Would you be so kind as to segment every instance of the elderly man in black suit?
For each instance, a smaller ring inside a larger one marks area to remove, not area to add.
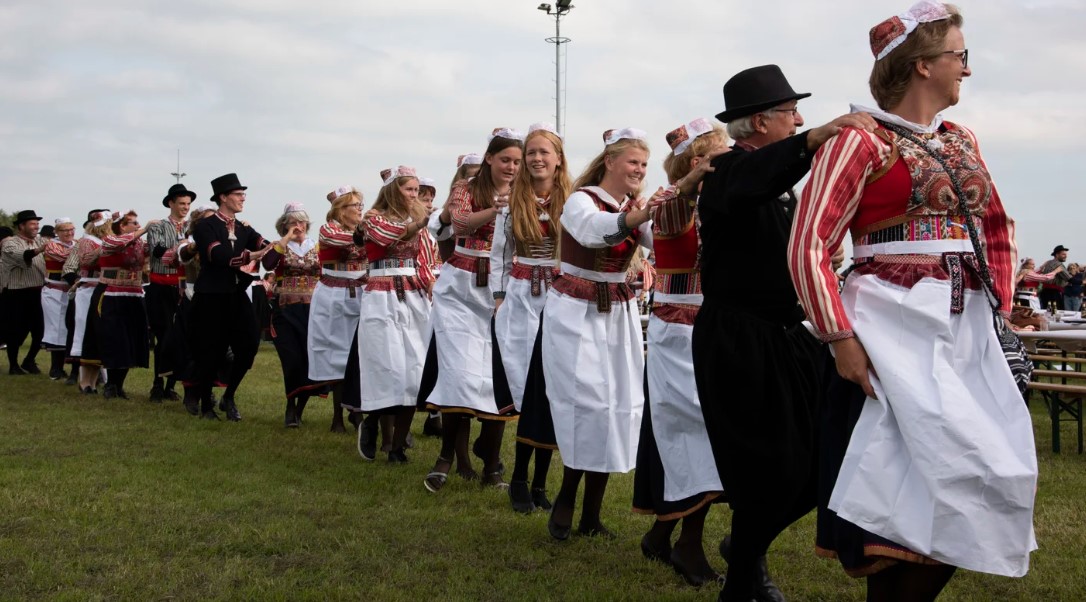
[[[725,111],[717,115],[736,142],[731,151],[713,158],[697,203],[701,222],[703,304],[694,323],[692,341],[696,383],[716,464],[733,510],[731,537],[722,542],[721,551],[730,564],[721,600],[784,600],[779,589],[770,580],[765,559],[767,548],[781,531],[814,508],[816,500],[816,427],[818,403],[822,397],[821,373],[825,367],[825,347],[801,325],[804,318],[787,266],[786,250],[797,197],[792,189],[809,170],[816,150],[845,125],[872,130],[875,122],[865,114],[844,115],[823,126],[797,134],[804,121],[796,104],[809,93],[795,93],[777,65],[766,65],[739,72],[724,85]],[[736,268],[749,258],[756,257],[755,282]],[[696,189],[681,192],[692,197]]]
[[[213,200],[220,210],[196,224],[193,233],[201,267],[195,286],[190,318],[193,325],[190,345],[196,361],[197,387],[201,402],[201,418],[217,420],[211,395],[219,364],[230,348],[234,355],[228,384],[219,406],[230,421],[240,421],[241,417],[234,399],[237,388],[252,364],[259,342],[259,333],[251,303],[247,293],[254,277],[240,269],[252,261],[261,259],[271,246],[259,233],[236,217],[244,208],[247,187],[241,185],[236,174],[230,173],[212,180]]]

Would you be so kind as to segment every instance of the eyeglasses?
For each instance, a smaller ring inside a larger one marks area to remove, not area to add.
[[[353,203],[349,204],[343,206],[346,208],[358,208],[362,207],[362,203]]]
[[[968,49],[961,50],[951,50],[945,51],[941,54],[952,54],[959,58],[962,64],[962,68],[968,68]]]
[[[779,108],[769,109],[768,112],[790,113],[794,118],[798,113],[798,107],[794,107],[789,109],[777,109]]]

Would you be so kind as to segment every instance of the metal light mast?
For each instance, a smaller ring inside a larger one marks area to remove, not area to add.
[[[554,37],[546,38],[545,41],[555,45],[555,124],[559,133],[563,133],[562,122],[562,87],[561,48],[562,44],[568,44],[572,40],[566,37],[562,37],[560,33],[560,18],[568,14],[575,7],[571,5],[571,0],[557,0],[554,7],[546,3],[540,4],[537,9],[544,12],[549,16],[553,16],[555,20],[556,33]]]
[[[181,179],[188,174],[181,172],[180,165],[180,147],[177,150],[177,167],[176,171],[169,174],[175,177],[178,183],[180,183]]]

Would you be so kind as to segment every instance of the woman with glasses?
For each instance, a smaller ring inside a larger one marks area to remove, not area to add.
[[[68,337],[68,331],[65,321],[69,303],[69,284],[63,280],[62,274],[64,264],[74,247],[75,226],[69,218],[60,218],[55,221],[55,239],[47,243],[43,253],[46,267],[46,277],[42,292],[42,306],[44,323],[43,348],[51,354],[51,362],[49,377],[53,380],[57,380],[65,376],[64,363]]]
[[[343,417],[343,381],[349,363],[348,358],[358,327],[362,291],[365,284],[367,267],[365,248],[355,241],[354,235],[361,222],[363,201],[361,193],[351,187],[340,187],[329,195],[333,199],[324,224],[319,229],[317,252],[320,260],[321,276],[311,298],[306,342],[309,380],[331,386],[334,412],[331,432],[346,432]]]
[[[789,249],[790,269],[801,301],[818,336],[832,345],[839,377],[831,381],[823,418],[820,502],[817,542],[819,554],[837,557],[849,575],[867,577],[868,600],[934,600],[958,567],[1005,576],[1024,576],[1035,541],[1032,523],[1037,467],[1031,420],[994,328],[1010,314],[1016,258],[1014,223],[1006,214],[971,130],[942,118],[941,111],[958,104],[961,82],[971,74],[957,7],[922,1],[905,13],[876,25],[869,34],[875,61],[869,81],[878,109],[855,108],[871,114],[880,126],[871,132],[845,128],[818,151],[794,222]],[[839,295],[829,261],[848,231],[852,238],[855,263]]]

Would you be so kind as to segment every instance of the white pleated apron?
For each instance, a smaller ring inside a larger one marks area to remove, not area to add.
[[[65,316],[69,297],[67,292],[51,287],[47,285],[42,288],[42,307],[44,326],[44,331],[42,341],[45,346],[56,348],[62,348],[66,346],[67,330],[65,323]]]
[[[673,502],[709,492],[724,491],[717,471],[695,384],[692,357],[692,325],[665,322],[654,315],[650,315],[647,330],[648,347],[647,374],[653,433],[664,471],[664,500]]]
[[[318,383],[342,380],[345,374],[350,348],[354,339],[359,333],[359,318],[364,285],[355,287],[355,298],[350,298],[350,288],[331,287],[318,282],[312,294],[308,326],[307,345],[309,379]]]
[[[975,571],[1017,577],[1027,573],[1030,552],[1036,548],[1032,521],[1037,478],[1037,468],[1031,418],[1013,379],[994,330],[992,312],[982,292],[965,290],[963,314],[950,314],[951,282],[925,278],[909,289],[879,280],[875,275],[851,275],[841,296],[853,329],[869,355],[874,373],[872,380],[878,399],[867,398],[849,444],[829,506],[842,518],[880,536],[941,562]],[[967,240],[964,248],[949,240],[945,250],[970,251]]]
[[[359,369],[366,376],[360,381],[361,411],[370,412],[396,406],[415,406],[427,350],[430,301],[419,291],[405,290],[405,301],[398,301],[395,291],[371,291],[363,293],[358,331]]]
[[[445,263],[440,279],[434,284],[431,314],[432,333],[436,340],[438,364],[438,377],[434,388],[427,399],[428,403],[443,407],[459,407],[492,414],[497,410],[493,390],[490,325],[494,304],[489,287],[475,287],[476,274]]]
[[[74,329],[71,356],[77,358],[82,356],[82,349],[91,298],[95,287],[91,286],[81,286],[87,282],[96,283],[97,279],[92,280],[81,280],[76,291],[75,302]]]
[[[608,313],[599,313],[596,303],[561,294],[552,288],[548,293],[544,312],[546,324],[542,338],[542,362],[556,439],[564,465],[574,469],[608,473],[628,472],[634,468],[644,401],[643,388],[644,363],[642,330],[635,298],[624,303],[616,300]]]
[[[545,285],[540,296],[531,296],[531,280],[510,278],[506,288],[506,297],[495,316],[494,333],[501,353],[501,357],[513,402],[517,412],[521,411],[528,370],[539,326],[539,320],[547,299]]]

